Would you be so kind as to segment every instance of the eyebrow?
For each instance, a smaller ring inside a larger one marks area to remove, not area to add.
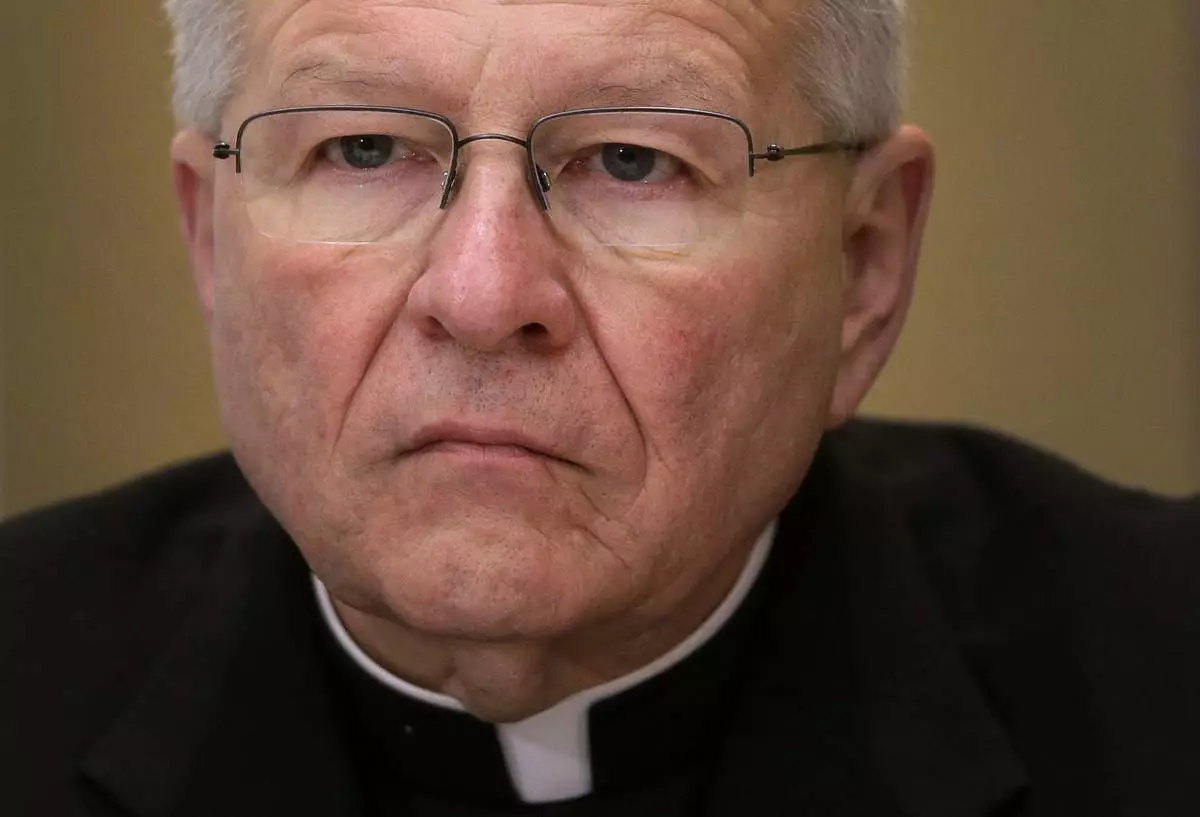
[[[338,62],[321,59],[304,63],[290,70],[278,86],[278,94],[285,97],[293,88],[314,85],[344,87],[359,87],[365,89],[396,90],[401,89],[410,84],[399,71],[357,69]]]
[[[721,105],[728,105],[729,101],[716,94],[710,85],[699,81],[689,70],[660,72],[648,80],[639,80],[637,84],[618,82],[605,82],[588,91],[605,104],[673,104],[684,103],[692,107],[708,108]]]
[[[613,77],[577,90],[573,96],[577,101],[567,107],[655,105],[677,105],[713,109],[729,107],[732,97],[718,92],[691,67],[677,63],[664,63],[648,77]],[[363,69],[325,58],[316,58],[289,70],[276,89],[279,96],[285,100],[294,92],[314,86],[348,90],[399,93],[410,93],[419,86],[424,97],[429,97],[429,84],[415,82],[411,74],[401,70],[399,65],[392,68]]]

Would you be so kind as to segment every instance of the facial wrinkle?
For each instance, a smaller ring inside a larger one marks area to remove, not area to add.
[[[400,318],[400,311],[403,307],[398,307],[391,321],[381,321],[382,328],[370,342],[365,364],[362,367],[362,372],[350,390],[342,406],[341,417],[333,445],[330,451],[331,460],[338,449],[358,396],[367,380],[376,370],[376,366],[385,345],[396,329]]]
[[[741,55],[731,55],[728,42],[704,49],[678,49],[672,44],[678,39],[680,23],[696,28],[687,18],[668,15],[663,24],[652,11],[622,14],[610,4],[568,3],[541,3],[547,7],[565,9],[599,5],[605,9],[600,27],[584,27],[569,19],[555,38],[516,53],[505,45],[520,38],[507,32],[505,20],[497,13],[487,26],[489,39],[483,71],[472,79],[476,82],[472,102],[472,129],[492,130],[496,127],[488,116],[493,109],[502,116],[513,116],[522,107],[529,113],[509,124],[523,130],[535,114],[600,104],[685,104],[698,107],[743,108],[748,91],[744,80],[725,81],[722,77],[744,75]],[[611,50],[605,47],[620,41],[619,56],[607,61],[599,56]],[[533,83],[547,71],[554,72],[557,83]],[[671,28],[672,37],[664,39],[660,28]],[[528,64],[532,60],[542,60],[546,67]],[[576,56],[580,54],[589,55],[582,65]],[[714,40],[707,32],[704,38]]]
[[[628,19],[612,15],[612,30],[597,34],[590,30],[564,31],[559,39],[583,37],[592,42],[569,49],[570,53],[605,53],[600,41],[619,36],[627,50],[631,39],[645,42],[632,65],[626,57],[611,63],[593,61],[549,86],[532,82],[542,74],[529,61],[550,58],[559,63],[570,64],[560,43],[517,53],[506,51],[503,44],[512,40],[504,33],[503,19],[494,14],[472,16],[470,37],[466,37],[459,23],[439,27],[442,34],[466,45],[453,62],[439,65],[382,48],[371,58],[376,67],[353,65],[356,56],[339,44],[345,36],[380,37],[379,29],[365,29],[362,19],[337,17],[335,26],[323,26],[320,37],[299,46],[300,55],[280,69],[279,89],[286,96],[304,88],[342,85],[360,95],[378,91],[382,100],[439,97],[445,104],[426,106],[454,118],[464,132],[503,129],[525,130],[536,116],[571,107],[610,104],[675,104],[718,109],[743,115],[751,91],[748,77],[754,73],[715,22],[695,21],[675,13],[637,14]],[[670,26],[676,35],[681,23],[705,31],[705,38],[717,42],[716,48],[673,52],[659,29]],[[469,99],[452,100],[451,88],[471,88]],[[404,8],[444,10],[432,3],[404,4]],[[554,3],[547,6],[570,8],[590,4]],[[275,38],[287,41],[285,20]],[[375,8],[397,8],[397,4],[379,4]],[[466,15],[455,7],[455,19]],[[468,110],[471,122],[462,121]]]
[[[444,61],[404,58],[396,46],[407,44],[410,51],[430,43],[404,40],[405,28],[433,29],[437,34],[462,40],[467,47],[454,60],[456,69],[478,44],[460,35],[470,30],[465,23],[476,21],[463,12],[432,3],[377,2],[364,7],[352,4],[348,9],[334,4],[329,11],[313,10],[319,17],[298,15],[305,7],[317,5],[318,0],[310,0],[292,8],[288,14],[260,22],[255,38],[262,40],[261,53],[272,55],[288,55],[280,63],[271,67],[264,83],[268,92],[284,95],[310,84],[317,87],[342,85],[377,92],[382,95],[430,96],[433,88],[442,96],[447,96],[457,85],[446,78]],[[408,11],[424,15],[450,14],[449,18],[429,26],[427,20],[408,20],[408,25],[388,33],[388,22],[395,29],[395,11]],[[375,47],[380,39],[387,40],[382,46]]]

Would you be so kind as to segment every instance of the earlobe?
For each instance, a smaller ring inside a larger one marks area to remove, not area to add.
[[[846,200],[843,240],[844,281],[843,290],[842,358],[830,410],[829,426],[839,425],[851,417],[880,372],[897,341],[912,296],[919,253],[931,197],[934,166],[932,147],[926,135],[916,128],[904,127],[859,160]]]
[[[189,258],[197,293],[206,323],[210,320],[213,306],[213,234],[214,170],[210,140],[194,128],[177,133],[171,145],[172,175],[182,235]]]

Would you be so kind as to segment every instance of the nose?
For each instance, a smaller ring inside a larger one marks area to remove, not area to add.
[[[472,349],[493,352],[509,347],[545,351],[561,348],[570,343],[580,324],[579,310],[565,273],[564,252],[547,227],[543,210],[531,194],[522,155],[511,145],[495,142],[476,144],[470,167],[459,167],[457,190],[431,245],[427,265],[408,294],[407,308],[423,334],[434,339],[453,339]]]

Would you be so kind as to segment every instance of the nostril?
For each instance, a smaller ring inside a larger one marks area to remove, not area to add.
[[[544,324],[540,323],[530,323],[521,327],[522,336],[532,339],[539,339],[549,335],[548,330]]]
[[[432,338],[446,338],[451,336],[450,332],[442,322],[435,317],[431,316],[424,316],[418,322],[424,334]]]

